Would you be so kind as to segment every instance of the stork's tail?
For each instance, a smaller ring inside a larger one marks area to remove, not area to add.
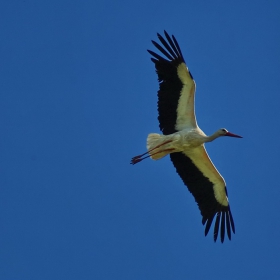
[[[164,136],[156,133],[152,133],[148,135],[147,140],[147,149],[149,154],[152,159],[157,160],[165,156],[170,153],[170,149],[166,149],[165,143],[164,143],[166,140]]]
[[[143,160],[150,157],[155,160],[159,159],[175,151],[175,149],[171,147],[170,142],[171,144],[172,140],[171,138],[164,135],[156,134],[157,133],[152,133],[148,135],[147,140],[147,149],[148,151],[144,153],[137,156],[133,157],[130,163],[134,165],[134,164],[138,163]]]

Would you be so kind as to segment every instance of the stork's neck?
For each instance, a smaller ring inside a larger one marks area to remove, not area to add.
[[[206,141],[204,142],[210,142],[221,136],[219,133],[219,131],[217,131],[211,135],[206,137]]]

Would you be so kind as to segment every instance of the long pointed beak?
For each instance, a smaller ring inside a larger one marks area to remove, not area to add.
[[[239,138],[243,138],[243,137],[236,134],[230,133],[232,132],[228,132],[224,135],[226,136]]]

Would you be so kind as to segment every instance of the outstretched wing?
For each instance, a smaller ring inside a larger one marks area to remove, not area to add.
[[[153,45],[167,58],[164,58],[152,51],[148,50],[149,53],[153,56],[151,59],[155,64],[156,71],[158,75],[159,84],[158,99],[158,118],[161,130],[165,135],[174,133],[188,127],[193,128],[197,126],[194,109],[195,83],[186,65],[180,48],[174,36],[170,37],[166,31],[164,32],[166,40],[159,34],[157,34],[162,46],[152,40]]]
[[[227,192],[225,182],[223,178],[214,166],[207,153],[204,146],[200,146],[189,152],[179,152],[170,154],[170,158],[178,173],[187,187],[194,197],[200,210],[202,217],[202,222],[205,227],[205,236],[207,235],[211,226],[213,219],[216,217],[214,229],[214,241],[217,240],[219,229],[220,229],[221,242],[224,242],[225,230],[226,227],[228,238],[231,239],[231,231],[235,234],[235,228],[227,196]]]

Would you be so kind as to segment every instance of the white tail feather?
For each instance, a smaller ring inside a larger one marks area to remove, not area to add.
[[[152,133],[148,135],[147,140],[147,150],[149,150],[156,146],[159,143],[157,143],[158,141],[161,137],[161,135],[156,133]]]
[[[159,159],[165,156],[171,152],[169,151],[164,151],[166,150],[166,146],[164,145],[154,149],[154,147],[155,147],[159,145],[165,141],[164,135],[156,134],[157,133],[152,133],[148,135],[147,140],[147,149],[151,158],[155,160]]]

